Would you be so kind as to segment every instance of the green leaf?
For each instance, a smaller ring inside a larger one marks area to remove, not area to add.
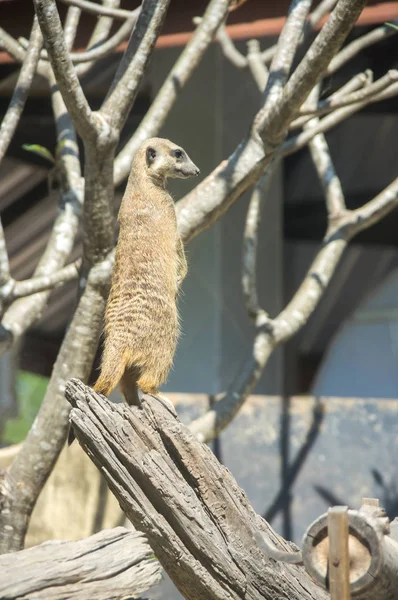
[[[23,144],[22,147],[24,150],[37,154],[45,159],[49,161],[53,164],[55,164],[55,160],[51,152],[46,148],[40,145],[34,144]]]
[[[398,30],[398,25],[393,23],[387,22],[386,21],[385,25],[389,26],[397,30]]]

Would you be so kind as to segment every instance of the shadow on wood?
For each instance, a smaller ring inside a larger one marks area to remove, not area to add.
[[[220,464],[207,446],[197,441],[184,425],[179,422],[172,406],[151,395],[144,396],[140,408],[113,404],[76,379],[67,384],[66,395],[73,408],[70,418],[80,444],[102,472],[125,513],[137,529],[144,531],[157,557],[186,600],[201,600],[209,598],[213,600],[268,600],[287,597],[291,600],[324,600],[329,595],[313,582],[302,566],[282,564],[267,557],[254,543],[253,532],[261,530],[280,550],[293,551],[292,546],[277,536],[264,520],[254,512],[246,496],[227,469]]]
[[[2,600],[28,599],[43,600],[59,600],[75,597],[81,600],[118,600],[123,597],[135,597],[160,581],[161,573],[161,565],[153,558],[153,553],[142,534],[119,527],[111,530],[105,530],[88,538],[77,541],[52,541],[24,550],[0,556],[0,596]]]

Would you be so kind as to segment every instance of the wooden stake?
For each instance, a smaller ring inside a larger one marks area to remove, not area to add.
[[[336,506],[328,510],[328,525],[329,547],[329,583],[331,600],[350,600],[349,560],[348,545],[348,507],[344,506]]]

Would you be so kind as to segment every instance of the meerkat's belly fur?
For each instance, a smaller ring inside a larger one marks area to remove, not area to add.
[[[173,200],[164,187],[167,177],[187,177],[198,174],[199,170],[183,150],[168,140],[153,138],[141,144],[134,157],[129,180],[119,213],[120,231],[116,249],[115,264],[105,317],[105,336],[100,375],[94,387],[96,391],[108,396],[120,382],[127,403],[137,402],[137,384],[144,393],[156,393],[160,385],[165,382],[173,362],[179,331],[179,322],[177,310],[177,298],[179,287],[186,274],[187,269],[183,245],[177,229],[177,223]]]
[[[166,380],[173,361],[179,330],[176,298],[178,291],[177,229],[175,221],[164,209],[151,215],[146,207],[125,227],[121,226],[119,243],[117,248],[115,270],[105,318],[105,332],[108,344],[117,351],[117,355],[122,359],[125,369],[135,367],[138,376],[137,383],[144,392],[154,392]]]

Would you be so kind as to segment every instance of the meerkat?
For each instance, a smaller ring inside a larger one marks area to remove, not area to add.
[[[106,307],[104,332],[105,336],[100,375],[93,389],[107,396],[119,385],[128,404],[139,403],[137,386],[145,393],[157,394],[160,384],[165,382],[172,365],[179,332],[179,322],[177,308],[177,299],[180,286],[187,273],[187,264],[182,240],[178,232],[176,216],[173,199],[165,187],[168,178],[186,178],[198,175],[200,171],[182,148],[166,139],[152,137],[141,144],[134,156],[128,182],[118,216],[120,228],[115,257],[115,263],[110,292]]]

